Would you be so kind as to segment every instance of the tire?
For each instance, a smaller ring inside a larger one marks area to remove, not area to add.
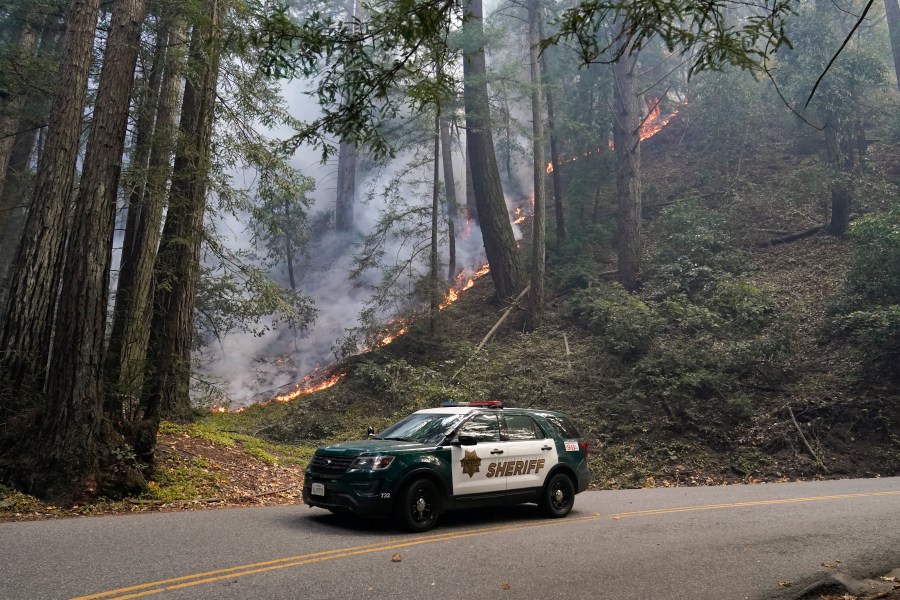
[[[557,473],[548,480],[544,488],[540,505],[546,516],[553,518],[561,518],[566,516],[573,508],[575,495],[575,488],[571,478],[567,475],[562,473]]]
[[[417,533],[427,531],[435,525],[440,514],[441,504],[441,497],[437,486],[427,479],[416,479],[406,486],[400,495],[399,502],[395,508],[395,519],[399,527],[404,530]]]

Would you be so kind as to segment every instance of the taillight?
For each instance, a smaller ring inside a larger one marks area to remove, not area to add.
[[[580,449],[584,454],[586,456],[588,455],[589,451],[587,442],[582,441],[578,443]]]

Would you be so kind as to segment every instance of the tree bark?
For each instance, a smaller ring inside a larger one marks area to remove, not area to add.
[[[618,269],[622,285],[629,291],[637,290],[640,267],[641,235],[640,129],[641,117],[635,81],[636,55],[627,51],[613,67],[614,105],[613,131],[616,160],[616,177],[618,226],[617,235]]]
[[[900,91],[900,5],[897,0],[884,0],[886,13],[886,17],[889,32],[898,88]]]
[[[524,275],[501,185],[491,129],[490,113],[486,77],[486,66],[483,42],[482,0],[467,0],[463,27],[469,40],[475,39],[477,46],[464,53],[464,93],[466,113],[467,136],[473,187],[479,222],[491,274],[498,298],[512,297],[523,285]]]
[[[526,318],[526,328],[533,330],[541,324],[543,313],[545,262],[546,249],[545,244],[546,223],[545,208],[545,180],[546,162],[544,148],[543,104],[542,91],[542,66],[539,53],[540,35],[540,5],[538,0],[531,0],[528,5],[529,39],[528,37],[532,91],[533,153],[534,204],[530,288]]]
[[[341,141],[339,145],[336,206],[335,211],[335,229],[340,232],[351,232],[354,228],[354,211],[356,196],[356,176],[358,157],[358,148],[356,144]],[[347,12],[351,25],[351,33],[355,27],[355,20],[357,16],[358,1],[350,0]]]
[[[431,220],[431,243],[429,261],[430,266],[429,283],[430,308],[429,319],[429,330],[432,335],[435,331],[438,311],[440,300],[439,294],[438,255],[438,221],[440,190],[440,173],[441,153],[440,149],[441,135],[441,126],[440,109],[438,105],[435,116],[433,138],[433,186]]]
[[[106,356],[107,396],[105,402],[106,413],[115,419],[121,419],[126,405],[133,408],[140,398],[152,310],[152,294],[153,272],[161,232],[162,216],[166,200],[166,189],[171,171],[170,158],[174,145],[177,109],[183,72],[183,52],[180,50],[185,26],[170,22],[163,25],[156,53],[164,52],[164,61],[156,106],[150,107],[155,116],[142,192],[139,200],[134,198],[129,207],[116,296],[112,331]]]
[[[560,166],[562,162],[559,150],[558,138],[555,125],[555,114],[552,90],[548,88],[545,90],[547,109],[547,128],[549,133],[552,169],[551,176],[553,188],[556,225],[556,244],[558,248],[567,239],[567,227],[563,185]],[[546,78],[548,73],[546,53],[542,53],[541,58],[542,75]],[[543,40],[543,16],[539,22],[539,37]]]
[[[19,128],[22,124],[22,112],[30,95],[24,89],[12,90],[11,96],[7,98],[0,109],[0,195],[2,193],[6,178],[6,174],[15,142],[18,136]],[[37,44],[38,32],[30,23],[30,19],[26,17],[19,30],[15,50],[16,57],[11,60],[21,59],[25,61],[29,60],[34,53]],[[0,205],[0,209],[6,208]]]
[[[185,88],[180,129],[184,137],[183,145],[176,152],[168,210],[160,244],[155,273],[154,311],[150,335],[142,401],[145,419],[152,423],[150,449],[143,448],[141,454],[152,452],[157,424],[161,417],[184,420],[190,415],[190,355],[194,334],[193,318],[199,272],[200,251],[210,164],[210,153],[219,59],[219,0],[208,0],[209,19],[204,26],[195,26],[191,44],[191,63],[198,71],[198,77],[188,77]]]
[[[107,312],[112,243],[115,222],[116,200],[129,106],[142,24],[145,14],[144,0],[118,0],[113,6],[110,27],[91,125],[62,279],[62,290],[56,320],[56,335],[49,362],[41,442],[48,471],[75,483],[97,466],[97,445],[100,441],[102,413],[102,363]]]
[[[450,258],[448,270],[448,282],[454,283],[456,275],[456,233],[459,220],[459,211],[456,193],[456,185],[452,159],[452,152],[449,122],[443,117],[440,122],[440,139],[442,155],[444,186],[445,190],[447,211],[449,252]]]
[[[27,187],[30,163],[34,153],[38,131],[36,127],[17,136],[6,172],[6,183],[0,197],[0,307],[4,307],[7,299],[10,271],[27,217],[30,197],[30,191]],[[2,331],[6,316],[0,311],[0,329]]]
[[[465,159],[466,181],[466,199],[467,219],[477,223],[478,219],[477,206],[475,200],[475,196],[472,172],[471,167],[471,157],[469,147],[469,139],[467,134],[466,139]]]
[[[100,0],[72,0],[66,19],[67,34],[62,57],[57,74],[57,85],[49,121],[47,137],[38,168],[33,201],[15,263],[6,310],[7,319],[0,337],[0,346],[6,351],[0,359],[0,370],[4,370],[8,381],[13,388],[30,387],[41,390],[53,332],[52,321],[59,288],[59,276],[63,262],[67,210],[72,189],[81,132],[80,128],[85,102]]]

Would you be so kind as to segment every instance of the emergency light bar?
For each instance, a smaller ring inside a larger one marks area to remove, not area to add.
[[[487,401],[456,402],[451,401],[443,402],[439,405],[442,407],[471,407],[494,408],[503,408],[504,406],[503,402],[498,400],[491,400]]]

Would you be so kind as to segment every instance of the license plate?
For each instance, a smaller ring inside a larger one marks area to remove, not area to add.
[[[325,485],[322,483],[312,483],[311,488],[311,495],[325,496]]]

